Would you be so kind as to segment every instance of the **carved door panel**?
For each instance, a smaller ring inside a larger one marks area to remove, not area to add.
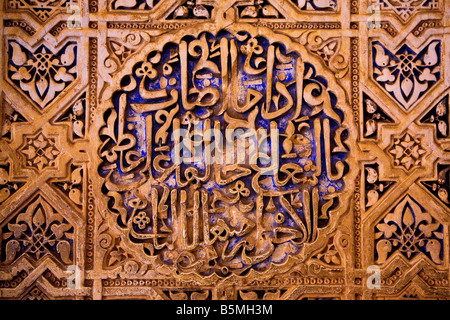
[[[166,0],[43,1],[5,0],[2,5],[0,124],[0,298],[5,299],[442,299],[450,299],[449,274],[450,173],[449,102],[449,2],[442,0]]]

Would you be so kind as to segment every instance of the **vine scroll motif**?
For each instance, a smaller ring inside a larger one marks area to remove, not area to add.
[[[110,106],[102,115],[106,123],[100,132],[101,144],[98,153],[102,161],[97,171],[104,180],[103,191],[110,199],[108,203],[114,227],[127,236],[125,242],[145,261],[158,264],[160,270],[174,274],[187,273],[223,278],[233,275],[245,276],[253,272],[264,272],[275,266],[287,265],[292,256],[298,256],[307,245],[316,241],[320,233],[334,221],[341,204],[340,196],[348,169],[345,161],[349,149],[343,143],[348,134],[343,124],[343,113],[338,106],[337,95],[328,88],[328,83],[298,51],[287,52],[283,45],[246,32],[221,31],[216,36],[204,32],[196,38],[187,35],[178,43],[170,42],[163,45],[161,50],[152,50],[145,60],[134,64],[131,73],[120,77],[120,88],[111,95]],[[204,152],[193,152],[188,162],[177,163],[174,159],[179,144],[171,138],[184,129],[182,137],[193,136],[192,142]],[[226,141],[234,141],[230,149],[221,149],[219,133],[224,133]],[[243,142],[241,152],[228,163],[228,154],[239,147]],[[252,143],[265,150],[266,154],[250,152]],[[262,138],[243,140],[265,130],[270,132]],[[211,140],[206,139],[212,129],[216,129]],[[238,130],[237,139],[229,130]],[[205,138],[197,143],[195,136]]]

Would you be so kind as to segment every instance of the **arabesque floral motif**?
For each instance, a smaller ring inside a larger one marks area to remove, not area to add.
[[[67,7],[74,3],[74,0],[69,1],[67,0],[8,0],[7,5],[8,9],[19,10],[28,10],[32,12],[38,18],[42,21],[46,21],[53,15],[59,11],[63,11]]]
[[[9,264],[16,260],[21,255],[26,254],[37,261],[47,255],[52,255],[64,264],[72,264],[72,252],[73,228],[64,218],[51,207],[49,203],[39,195],[30,205],[26,207],[25,211],[19,214],[5,225],[1,231],[1,239],[2,264]]]
[[[396,13],[403,21],[407,21],[417,12],[423,10],[435,10],[439,8],[439,0],[371,0],[370,4],[373,6],[378,7],[383,11],[392,11]]]
[[[9,41],[10,50],[9,73],[10,79],[20,86],[21,89],[29,95],[31,99],[35,102],[42,108],[46,107],[51,101],[75,79],[77,75],[75,65],[77,44],[73,43],[69,43],[66,47],[56,54],[54,54],[44,46],[40,46],[33,54],[14,41]]]
[[[414,257],[419,254],[426,254],[434,263],[439,264],[443,263],[442,241],[444,237],[443,230],[443,226],[437,221],[427,212],[413,199],[407,194],[383,220],[383,222],[376,225],[376,231],[375,235],[376,243],[377,264],[383,264],[397,249],[409,259]]]
[[[50,138],[46,137],[43,133],[38,133],[37,135],[26,139],[26,144],[19,150],[25,156],[26,160],[26,165],[37,169],[41,171],[45,168],[54,166],[55,161],[60,152],[56,146],[56,142],[54,138]]]
[[[418,55],[406,45],[402,46],[394,55],[379,42],[374,42],[372,47],[373,57],[373,78],[385,89],[406,109],[410,109],[412,105],[420,99],[426,91],[430,89],[440,78],[441,71],[440,68],[440,60],[441,41],[431,41]]]
[[[403,167],[407,170],[420,165],[424,156],[427,152],[422,146],[420,137],[414,137],[408,133],[406,133],[400,137],[394,137],[394,140],[389,152],[394,158],[394,165]]]

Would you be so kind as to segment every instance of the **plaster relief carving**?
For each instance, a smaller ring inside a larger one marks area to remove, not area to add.
[[[450,3],[439,0],[223,0],[127,0],[51,1],[5,0],[2,7],[0,101],[0,299],[124,299],[174,300],[449,299],[450,147],[448,19]],[[380,276],[376,286],[369,285],[373,272]]]

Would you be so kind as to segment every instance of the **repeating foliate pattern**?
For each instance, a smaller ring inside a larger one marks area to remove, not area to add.
[[[449,25],[450,4],[444,0],[374,1],[340,0],[152,0],[43,1],[6,0],[1,3],[0,130],[0,299],[240,299],[449,299],[450,150]]]

